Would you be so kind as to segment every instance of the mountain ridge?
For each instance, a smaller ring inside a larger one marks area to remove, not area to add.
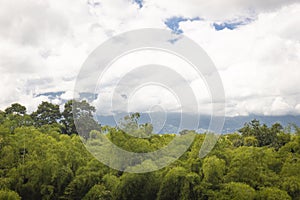
[[[259,120],[261,124],[265,124],[269,126],[273,124],[279,122],[284,128],[290,124],[295,124],[300,127],[300,115],[289,115],[275,116],[253,115],[249,115],[247,116],[238,116],[228,117],[230,116],[225,117],[225,120],[223,128],[222,133],[231,133],[237,131],[244,126],[244,124],[249,122],[255,119]],[[189,126],[184,127],[183,129],[179,130],[180,123],[180,119],[181,113],[168,113],[166,117],[164,126],[162,128],[158,133],[177,133],[184,129],[195,130],[195,127]],[[198,127],[197,132],[204,132],[208,129],[210,121],[211,116],[207,115],[182,114],[183,118],[185,117],[187,121],[191,121],[198,118],[200,123]],[[121,118],[114,119],[113,115],[104,116],[98,115],[96,117],[99,123],[102,125],[116,126],[121,119]],[[141,116],[138,122],[142,124],[145,123],[151,123],[150,116],[146,113],[140,113]],[[122,114],[118,116],[124,116],[127,114]],[[155,122],[154,127],[155,129]]]

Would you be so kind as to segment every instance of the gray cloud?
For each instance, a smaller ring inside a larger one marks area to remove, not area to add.
[[[45,1],[36,2],[31,0],[27,1],[20,0],[16,3],[9,1],[1,1],[0,6],[0,28],[1,26],[0,33],[2,37],[15,43],[19,43],[23,45],[39,46],[50,40],[54,38],[61,40],[61,36],[62,37],[70,35],[70,29],[68,21],[64,15],[56,10],[51,8],[50,4]]]
[[[227,94],[227,115],[246,115],[250,113],[271,115],[290,114],[300,114],[299,68],[300,60],[300,20],[300,5],[298,0],[231,0],[225,1],[217,0],[209,1],[199,0],[185,1],[179,0],[169,1],[163,0],[143,1],[143,8],[139,9],[137,5],[123,0],[104,0],[98,5],[98,1],[94,1],[97,6],[91,6],[85,1],[74,1],[70,0],[54,1],[47,0],[43,1],[23,0],[16,2],[5,0],[0,2],[0,71],[1,75],[0,86],[0,110],[4,108],[13,102],[19,102],[33,109],[43,100],[50,100],[45,96],[37,97],[33,94],[64,91],[60,99],[71,99],[75,80],[82,64],[89,54],[108,37],[128,30],[148,27],[165,28],[164,20],[173,16],[180,16],[188,18],[197,17],[202,17],[206,20],[181,22],[179,25],[186,35],[201,45],[213,60],[218,68]],[[221,21],[241,19],[252,16],[255,21],[233,30],[226,29],[217,32],[212,25],[216,20]],[[107,89],[104,93],[109,91],[118,77],[110,76],[104,84]],[[207,97],[201,100],[203,107],[210,107]],[[125,60],[127,65],[134,64],[133,60]],[[133,82],[138,77],[132,77]],[[153,56],[152,60],[159,59]],[[176,83],[179,88],[181,83]]]

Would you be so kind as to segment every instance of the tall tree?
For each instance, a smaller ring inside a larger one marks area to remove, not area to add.
[[[90,105],[86,100],[81,101],[77,101],[73,100],[72,103],[67,104],[69,108],[72,104],[72,113],[75,125],[76,125],[76,130],[82,137],[87,138],[89,137],[91,131],[94,130],[100,130],[101,128],[100,124],[93,118],[93,114],[96,110],[94,106]],[[72,126],[72,118],[70,114],[71,113],[66,113],[69,119],[68,123]],[[71,128],[74,129],[75,127]]]
[[[26,112],[26,107],[21,105],[22,104],[16,103],[13,104],[9,107],[5,109],[5,113],[8,115],[9,114],[13,114],[24,115]]]
[[[204,159],[203,164],[203,168],[204,180],[208,183],[212,184],[212,186],[216,186],[222,182],[225,171],[225,161],[215,156],[211,156]]]
[[[258,145],[259,147],[271,145],[272,146],[277,140],[277,133],[279,133],[282,128],[282,126],[278,123],[274,124],[270,129],[266,124],[261,125],[259,121],[255,119],[250,122],[251,123],[246,123],[244,127],[239,130],[243,137],[250,137],[252,136],[256,138],[258,142]]]
[[[37,111],[33,112],[31,115],[35,122],[35,125],[39,127],[43,125],[52,124],[58,123],[61,118],[61,114],[59,109],[59,105],[57,105],[47,102],[42,102],[38,107]]]
[[[94,112],[96,111],[95,107],[91,105],[85,100],[79,101],[71,100],[71,103],[69,100],[69,104],[71,104],[73,108],[73,115],[76,119],[77,118],[81,116],[87,116],[92,117]]]
[[[93,114],[96,110],[94,106],[92,106],[85,100],[81,101],[69,100],[64,106],[64,110],[62,113],[63,118],[61,122],[63,123],[64,127],[64,132],[67,134],[78,134],[78,130],[76,128],[74,119],[76,119],[78,123],[77,122],[77,126],[80,126],[80,128],[84,127],[95,126],[98,128],[98,124],[93,118]],[[79,122],[84,120],[84,123]]]
[[[33,125],[33,121],[31,117],[30,116],[26,114],[26,107],[18,103],[15,103],[5,109],[5,112],[3,113],[0,112],[0,122],[2,122],[8,126],[10,130],[11,133],[13,133],[15,129],[15,128],[23,126],[31,126]]]
[[[69,135],[73,133],[78,134],[78,133],[75,126],[73,112],[73,100],[69,100],[64,106],[64,112],[63,110],[62,115],[63,117],[62,122],[64,126],[64,133],[68,134]]]

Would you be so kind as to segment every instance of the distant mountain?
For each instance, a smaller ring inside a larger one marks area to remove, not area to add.
[[[263,125],[263,123],[269,126],[277,122],[281,124],[281,125],[285,127],[289,124],[293,123],[300,126],[300,116],[284,115],[286,116],[268,116],[252,115],[248,115],[250,116],[245,116],[225,117],[225,122],[223,128],[223,133],[231,133],[236,131],[243,127],[245,123],[249,122],[254,119],[259,120]],[[160,133],[177,133],[182,130],[179,130],[181,115],[178,113],[170,113],[166,115],[166,120],[162,120],[154,123],[154,128],[158,126],[160,131],[154,131]],[[204,115],[199,116],[195,115],[187,114],[182,114],[182,118],[186,119],[186,121],[191,122],[196,119],[200,119],[199,120],[198,132],[203,132],[208,129],[210,121],[210,116]],[[103,125],[116,126],[117,122],[121,120],[118,118],[115,120],[113,116],[97,116],[98,121]],[[149,115],[146,113],[141,113],[141,117],[139,123],[147,123],[151,122]],[[182,129],[195,129],[192,124],[187,123]],[[162,121],[166,122],[162,125]],[[159,114],[156,115],[160,116]]]
[[[59,91],[57,92],[47,92],[43,93],[35,94],[35,97],[45,96],[46,97],[50,100],[58,100],[62,102],[63,104],[67,102],[67,100],[62,98],[62,95],[66,93],[65,91]],[[85,99],[89,101],[92,101],[98,98],[98,94],[95,93],[83,92],[78,94],[80,99]]]
[[[59,99],[62,97],[60,96],[66,92],[63,91],[60,91],[56,92],[48,92],[36,94],[35,97],[45,96],[49,98],[50,100]]]
[[[248,115],[248,116],[225,117],[225,123],[223,127],[223,133],[229,133],[234,132],[238,130],[243,127],[245,123],[249,122],[254,119],[258,120],[262,123],[264,123],[270,126],[275,123],[278,122],[284,126],[286,126],[291,123],[295,123],[296,125],[300,126],[300,115],[296,116],[291,115],[277,116]],[[168,113],[165,117],[165,114],[159,113],[154,113],[153,118],[157,120],[151,123],[154,124],[155,132],[160,133],[177,133],[181,131],[179,128],[180,126],[181,113]],[[208,129],[210,121],[210,116],[204,115],[200,115],[200,116],[188,114],[183,114],[182,118],[186,119],[185,126],[180,129],[190,129],[195,130],[196,128],[198,132],[204,132]],[[36,97],[42,96],[46,96],[50,100],[59,100],[62,104],[68,101],[60,97],[66,92],[62,91],[56,92],[51,92],[36,94]],[[98,120],[100,124],[105,125],[116,126],[116,120],[117,122],[121,119],[119,118],[115,120],[113,116],[97,116]],[[91,101],[97,98],[97,94],[91,93],[79,93],[80,97]],[[139,123],[147,123],[151,122],[150,118],[147,113],[141,113],[141,117]],[[199,119],[200,122],[198,127],[193,126],[193,121]],[[125,114],[121,114],[117,116],[125,116]],[[164,120],[166,122],[163,124]]]

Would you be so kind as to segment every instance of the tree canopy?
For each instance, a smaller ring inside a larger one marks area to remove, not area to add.
[[[172,141],[174,134],[153,134],[151,124],[137,125],[137,115],[129,116],[123,120],[130,122],[128,127],[133,134],[129,134],[121,128],[113,127],[102,127],[91,117],[96,109],[85,101],[81,102],[67,101],[61,113],[59,106],[45,101],[31,114],[27,114],[26,108],[19,104],[13,104],[4,111],[0,111],[0,199],[55,199],[87,199],[102,199],[123,200],[130,199],[163,200],[234,199],[238,200],[283,199],[300,199],[300,128],[295,127],[293,133],[277,123],[269,127],[256,120],[249,122],[236,133],[222,135],[213,150],[204,158],[199,158],[199,151],[204,140],[206,133],[196,134],[194,141],[188,150],[176,161],[162,169],[150,173],[140,174],[131,174],[109,168],[100,162],[89,153],[81,141],[87,141],[92,145],[102,145],[101,140],[94,139],[106,137],[112,142],[125,150],[135,152],[150,152],[164,147]],[[95,127],[87,136],[79,135],[74,122],[74,118],[86,117],[92,125],[86,124],[87,128]],[[130,168],[140,164],[141,160],[137,158]],[[146,160],[147,166],[154,165],[150,160]],[[78,103],[78,109],[73,109],[73,103]],[[188,130],[182,132],[180,137],[184,137]],[[136,134],[143,137],[137,139]]]

